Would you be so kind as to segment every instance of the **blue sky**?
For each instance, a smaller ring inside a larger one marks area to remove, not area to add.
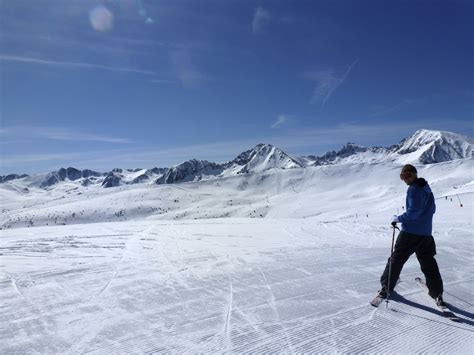
[[[1,174],[47,172],[65,165],[104,171],[116,167],[143,167],[168,166],[193,158],[223,162],[261,142],[274,144],[292,154],[321,154],[350,141],[362,145],[391,145],[420,128],[447,130],[473,136],[474,87],[473,82],[473,1],[347,1],[149,0],[0,0],[0,66],[1,72],[0,105]]]

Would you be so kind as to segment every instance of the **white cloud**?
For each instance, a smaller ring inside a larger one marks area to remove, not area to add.
[[[110,71],[121,72],[133,73],[147,75],[156,76],[155,72],[144,70],[131,68],[104,66],[106,65],[88,63],[84,62],[77,62],[57,61],[31,57],[19,56],[12,55],[0,54],[0,61],[18,62],[23,63],[43,65],[58,66],[68,68],[77,68],[94,69],[98,69]]]
[[[271,14],[266,10],[260,6],[255,10],[255,11],[252,22],[252,32],[255,34],[261,32],[271,19]]]
[[[176,71],[178,78],[182,84],[186,88],[194,88],[198,86],[204,79],[205,81],[205,76],[198,70],[192,62],[190,55],[188,50],[184,49],[175,50],[170,53],[170,60]]]
[[[330,98],[337,88],[344,83],[353,68],[358,60],[355,60],[344,73],[340,76],[336,75],[333,70],[326,70],[306,73],[306,77],[316,82],[316,86],[313,92],[311,100],[312,103],[316,103],[320,102],[322,108]]]
[[[271,128],[276,128],[288,122],[290,118],[289,116],[282,114],[278,116],[276,120],[271,126]]]
[[[179,79],[185,88],[194,88],[198,86],[203,79],[204,81],[204,76],[200,71],[195,68],[191,67],[184,67],[179,69],[178,76]]]
[[[80,159],[84,154],[84,152],[69,152],[65,153],[47,153],[29,154],[25,154],[11,155],[2,159],[3,165],[11,166],[15,166],[30,163],[49,161]]]
[[[113,137],[104,135],[84,132],[68,128],[54,127],[23,126],[12,126],[3,130],[5,133],[8,132],[9,136],[17,136],[35,138],[40,138],[53,140],[76,141],[91,141],[107,143],[118,143],[122,144],[127,143],[132,143],[132,141],[126,138]]]
[[[40,130],[37,132],[38,136],[53,140],[79,141],[92,141],[108,143],[132,143],[129,139],[124,138],[112,137],[103,135],[86,133],[77,132],[66,130],[47,129],[43,130]]]
[[[115,36],[110,33],[106,36],[95,37],[94,41],[81,38],[64,36],[60,33],[56,33],[52,35],[14,33],[4,31],[2,37],[6,43],[16,43],[18,47],[33,48],[39,48],[43,52],[50,48],[56,48],[65,53],[76,51],[79,47],[82,53],[91,52],[117,56],[123,55],[123,53],[138,55],[149,55],[154,53],[157,47],[167,49],[178,49],[183,48],[204,49],[202,44],[194,42],[169,42],[139,38]]]

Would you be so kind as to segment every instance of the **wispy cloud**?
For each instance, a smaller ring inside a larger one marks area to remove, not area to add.
[[[121,144],[132,143],[132,141],[126,138],[113,137],[105,135],[85,132],[69,128],[34,126],[14,126],[3,129],[5,135],[26,137],[65,141],[90,141],[106,143],[117,143]]]
[[[84,156],[85,152],[68,152],[64,153],[48,153],[26,154],[17,154],[2,158],[2,165],[7,166],[19,166],[25,164],[37,162],[56,161],[65,161],[70,160],[79,159]],[[103,151],[99,152],[103,154]]]
[[[339,86],[343,84],[347,78],[349,74],[358,61],[357,58],[348,68],[342,75],[336,75],[333,69],[327,70],[317,71],[304,73],[307,78],[316,82],[316,86],[313,92],[311,100],[312,103],[321,103],[321,107],[323,107],[333,94]]]
[[[376,106],[372,107],[372,111],[371,117],[376,117],[385,116],[399,111],[405,107],[410,105],[416,102],[416,100],[410,99],[405,99],[400,102],[394,105],[390,106]]]
[[[152,83],[157,84],[178,84],[180,83],[176,80],[162,79],[154,79],[149,81]]]
[[[91,141],[109,143],[131,143],[132,141],[126,138],[113,137],[97,134],[93,134],[68,130],[54,129],[48,128],[46,129],[40,129],[37,131],[37,135],[49,139],[55,140],[76,141]]]
[[[3,31],[1,40],[6,48],[12,44],[27,48],[38,48],[42,54],[53,49],[60,53],[72,53],[79,50],[83,53],[92,52],[95,54],[104,54],[117,56],[127,54],[151,56],[159,48],[164,50],[173,49],[189,49],[204,50],[204,44],[193,42],[182,42],[162,41],[139,38],[127,37],[118,37],[110,35],[103,37],[94,37],[94,40],[86,39],[78,37],[65,36],[59,33],[45,35],[40,33],[38,34],[10,32]]]
[[[113,37],[107,37],[108,41],[121,45],[125,44],[135,46],[141,46],[149,48],[155,48],[159,47],[175,49],[188,49],[193,48],[191,49],[200,48],[198,43],[191,42],[182,42],[184,43],[179,42],[163,41],[147,39],[130,37],[117,37],[111,36]]]
[[[145,75],[156,76],[157,74],[152,71],[137,69],[133,68],[119,67],[108,66],[99,64],[88,63],[84,62],[74,62],[62,61],[50,60],[32,57],[21,56],[2,54],[0,54],[0,61],[13,62],[32,64],[43,65],[55,66],[67,68],[91,69],[95,69],[111,71],[117,72],[132,73]]]
[[[278,116],[276,120],[270,127],[274,129],[281,126],[286,123],[290,120],[290,116],[283,114],[282,114]]]
[[[190,54],[188,50],[184,49],[170,51],[170,60],[182,85],[186,88],[195,88],[199,86],[202,81],[206,79],[206,78],[202,72],[196,68],[196,66],[192,63]]]
[[[268,24],[272,17],[270,13],[265,9],[263,7],[259,6],[255,11],[252,22],[252,30],[253,34],[257,34],[261,32],[267,24]]]

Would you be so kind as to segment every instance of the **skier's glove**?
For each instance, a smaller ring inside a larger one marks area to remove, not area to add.
[[[399,220],[397,215],[394,215],[392,219],[391,225],[394,227],[396,227],[396,224],[399,223]]]

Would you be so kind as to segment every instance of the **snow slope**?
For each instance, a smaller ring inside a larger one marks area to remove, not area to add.
[[[72,354],[83,353],[196,353],[237,352],[268,353],[272,352],[313,353],[420,353],[468,354],[472,351],[474,323],[472,214],[473,200],[471,194],[465,196],[463,209],[449,200],[439,199],[435,235],[438,245],[438,261],[445,281],[446,299],[462,319],[460,324],[442,318],[425,293],[412,281],[420,272],[414,256],[407,264],[401,276],[402,281],[397,288],[399,293],[388,307],[374,309],[368,304],[378,287],[378,280],[388,254],[391,234],[387,221],[390,214],[362,216],[343,219],[333,218],[256,219],[240,218],[169,221],[156,220],[11,229],[2,232],[0,244],[1,251],[0,292],[1,297],[0,352],[5,354],[30,352]]]
[[[113,187],[105,189],[98,185],[78,186],[73,182],[64,182],[53,189],[30,188],[27,193],[22,190],[22,185],[13,183],[0,184],[1,207],[0,228],[11,228],[34,226],[123,221],[147,218],[155,220],[164,219],[168,220],[239,217],[301,218],[320,215],[322,219],[329,215],[333,218],[343,218],[370,213],[389,214],[398,209],[400,213],[405,202],[404,197],[406,188],[398,177],[400,165],[396,163],[345,163],[296,169],[275,169],[261,173],[240,174],[223,178],[175,184],[163,184],[157,185],[153,182]],[[448,195],[457,199],[459,194],[472,193],[474,189],[474,159],[461,159],[442,163],[419,166],[420,175],[429,181],[436,196],[440,197]]]
[[[293,161],[271,147],[263,147],[262,155],[244,155],[241,164],[257,170],[213,179],[201,179],[173,184],[157,184],[154,179],[170,170],[114,170],[123,182],[147,176],[141,183],[103,188],[100,183],[82,184],[77,172],[46,189],[41,187],[42,177],[25,177],[0,184],[0,318],[0,353],[99,353],[214,353],[218,352],[287,353],[426,353],[464,354],[472,352],[474,324],[473,262],[474,198],[474,158],[465,158],[418,166],[419,174],[429,181],[437,202],[433,234],[437,243],[437,258],[445,284],[445,299],[463,320],[455,323],[443,318],[425,293],[413,281],[421,273],[414,255],[406,264],[395,296],[388,307],[372,308],[368,303],[379,288],[379,278],[388,257],[392,234],[389,223],[392,215],[403,213],[406,187],[398,177],[401,163],[397,152],[364,150],[321,166],[293,167]],[[275,168],[259,170],[265,160]]]

